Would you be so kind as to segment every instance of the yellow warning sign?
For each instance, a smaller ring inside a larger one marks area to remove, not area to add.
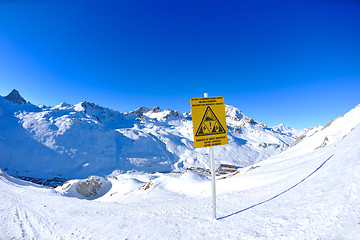
[[[221,134],[226,133],[225,129],[223,128],[221,124],[212,110],[210,106],[209,105],[206,109],[205,113],[197,131],[196,132],[195,136],[204,136],[216,134]]]
[[[224,145],[228,142],[226,123],[224,97],[206,97],[204,98],[195,98],[191,99],[191,107],[193,123],[194,143],[195,148],[199,148],[215,146]]]

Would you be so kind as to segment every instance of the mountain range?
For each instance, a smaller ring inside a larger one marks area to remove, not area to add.
[[[106,175],[115,170],[126,171],[158,172],[181,171],[189,167],[208,168],[210,163],[207,149],[195,149],[193,143],[193,136],[191,112],[181,113],[175,110],[162,110],[158,107],[148,108],[144,106],[129,112],[120,112],[85,101],[73,105],[64,102],[52,107],[41,105],[36,106],[25,100],[15,88],[9,95],[0,98],[0,167],[10,174],[18,176],[40,177],[44,178],[61,177],[66,179],[86,177],[90,175]],[[264,124],[246,116],[238,108],[226,105],[226,117],[229,141],[227,145],[215,147],[215,154],[216,164],[224,163],[244,167],[251,165],[281,152],[286,149],[308,130],[296,130],[282,124],[274,127],[268,127]]]

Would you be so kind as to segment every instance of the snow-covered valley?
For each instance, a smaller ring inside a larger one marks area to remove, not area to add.
[[[261,123],[247,117],[236,108],[227,105],[226,111],[229,136],[229,142],[226,146],[216,147],[215,154],[218,163],[230,163],[241,167],[234,173],[217,177],[217,221],[211,218],[211,186],[209,177],[185,170],[189,167],[208,168],[209,161],[206,149],[193,149],[191,114],[167,110],[141,108],[133,112],[121,113],[85,102],[75,105],[63,104],[53,107],[38,107],[28,104],[18,105],[0,97],[0,153],[0,167],[7,170],[0,173],[0,239],[220,239],[360,239],[360,105],[327,125],[300,132],[283,126],[270,128]],[[17,179],[10,175],[26,175],[36,177],[61,176],[71,180],[56,188],[50,188]]]

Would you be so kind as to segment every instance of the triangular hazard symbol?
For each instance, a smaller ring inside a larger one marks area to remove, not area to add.
[[[206,109],[206,110],[203,117],[198,129],[197,130],[195,136],[204,136],[208,135],[221,134],[226,133],[225,129],[224,129],[214,113],[210,107],[209,105]]]

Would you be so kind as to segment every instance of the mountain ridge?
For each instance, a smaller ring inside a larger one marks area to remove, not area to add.
[[[92,174],[108,174],[114,170],[129,171],[134,170],[147,172],[180,170],[190,167],[209,168],[209,162],[207,149],[194,149],[193,144],[191,113],[180,113],[172,109],[162,110],[158,107],[151,108],[143,107],[124,113],[84,101],[74,105],[66,103],[61,103],[53,107],[36,106],[29,103],[25,105],[18,105],[3,99],[0,103],[0,107],[4,113],[0,119],[0,126],[6,130],[0,133],[0,137],[7,140],[0,145],[0,150],[4,153],[0,158],[0,167],[8,170],[14,175],[36,175],[49,176],[60,175],[71,178],[78,177],[86,177]],[[224,163],[232,164],[243,167],[265,159],[284,150],[296,140],[294,136],[268,127],[264,124],[248,117],[235,107],[226,105],[226,112],[229,140],[227,145],[216,148],[217,164]],[[19,147],[26,144],[27,148]],[[43,168],[50,165],[50,168]]]

